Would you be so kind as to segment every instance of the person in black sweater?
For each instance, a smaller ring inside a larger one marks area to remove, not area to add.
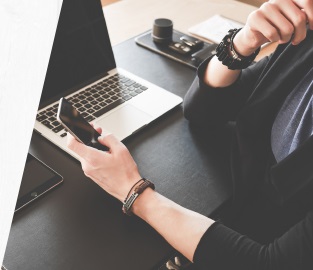
[[[214,129],[230,121],[235,121],[232,150],[233,212],[237,214],[234,221],[229,221],[230,226],[238,229],[239,233],[224,224],[179,206],[148,187],[140,194],[131,198],[127,194],[136,194],[135,188],[144,183],[135,163],[125,146],[112,135],[102,136],[99,141],[110,148],[110,152],[102,152],[83,145],[69,135],[68,147],[80,156],[84,172],[102,188],[122,202],[126,197],[131,206],[124,205],[125,209],[142,218],[153,227],[175,248],[195,264],[197,269],[238,269],[313,270],[313,102],[313,0],[272,0],[262,5],[260,9],[250,14],[246,24],[241,30],[231,31],[218,52],[219,57],[213,56],[202,63],[198,70],[198,74],[184,100],[184,112],[187,119],[194,125]],[[274,53],[255,64],[247,67],[257,53],[260,46],[269,41],[277,41],[281,44]],[[245,205],[254,205],[254,215],[245,220]],[[251,202],[252,197],[260,198],[260,203]],[[246,232],[255,239],[241,234]],[[273,228],[270,236],[266,233]],[[254,231],[249,226],[259,229]]]

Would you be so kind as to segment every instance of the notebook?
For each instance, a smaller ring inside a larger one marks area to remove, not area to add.
[[[118,139],[123,140],[182,102],[181,98],[127,71],[117,67],[115,61],[102,8],[99,0],[64,0],[61,10],[43,89],[34,129],[55,144],[73,156],[78,157],[66,147],[66,132],[56,119],[59,97],[66,97],[83,116],[88,121],[100,127],[106,132],[113,133]]]
[[[237,28],[241,28],[245,25],[241,23],[225,17],[221,15],[217,14],[207,20],[201,23],[191,27],[187,30],[191,33],[200,37],[202,37],[211,41],[217,44],[219,44],[223,38],[227,33],[229,29]]]

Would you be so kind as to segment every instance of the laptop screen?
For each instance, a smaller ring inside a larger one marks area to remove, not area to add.
[[[110,70],[115,68],[116,66],[110,41],[101,5],[100,0],[63,0],[63,4],[61,10],[47,71],[40,102],[40,107],[45,106],[70,92],[86,85],[102,77]]]

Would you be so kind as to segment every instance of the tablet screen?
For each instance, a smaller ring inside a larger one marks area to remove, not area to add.
[[[37,198],[49,190],[61,183],[63,180],[61,176],[53,170],[30,154],[28,154],[25,166],[20,188],[17,202],[15,210],[18,210],[29,203]]]

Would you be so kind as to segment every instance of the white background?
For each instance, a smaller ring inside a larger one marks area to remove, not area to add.
[[[28,149],[37,109],[50,55],[61,6],[62,0],[45,1],[41,0],[0,0],[0,121],[0,238],[0,262],[2,262],[9,233],[18,192]]]

